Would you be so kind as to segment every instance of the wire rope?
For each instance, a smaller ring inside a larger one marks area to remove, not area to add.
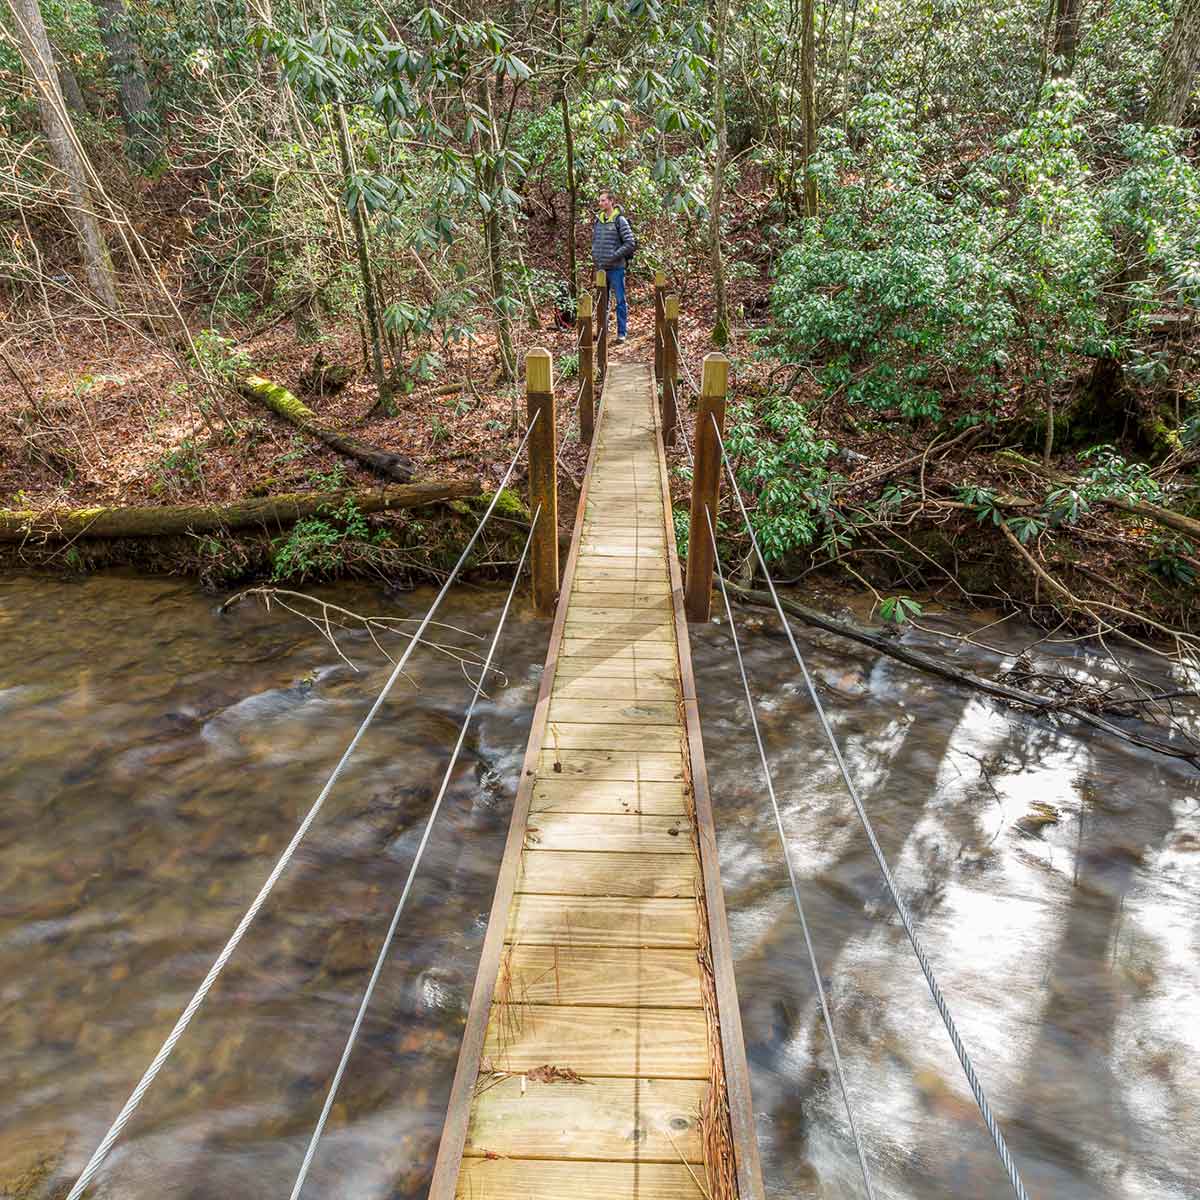
[[[721,433],[714,417],[713,424],[724,467],[775,607],[790,646],[799,666],[825,736],[828,741],[844,783],[859,817],[895,908],[911,944],[929,989],[997,1152],[1018,1200],[1029,1200],[1025,1187],[958,1030],[907,907],[900,894],[857,789],[853,781],[804,659],[800,652],[767,567],[729,460]]]
[[[484,528],[525,447],[537,419],[536,413],[524,435],[482,518],[407,646],[397,661],[385,684],[319,794],[256,896],[132,1092],[68,1194],[67,1200],[77,1200],[87,1188],[188,1026],[293,856],[355,750],[390,692]]]
[[[392,943],[435,823],[448,788],[504,627],[542,509],[540,505],[534,515],[527,538],[477,682],[420,841],[411,864],[406,880],[339,1061],[290,1195],[290,1200],[298,1200],[308,1174],[366,1013]]]
[[[836,1073],[867,1194],[870,1200],[874,1200],[875,1195],[864,1148],[852,1108],[837,1040],[817,959],[800,893],[798,881],[759,725],[736,629],[709,508],[703,505],[713,550],[715,567],[728,619],[730,632],[743,687],[754,736],[774,816],[797,912],[799,917],[824,1024],[830,1044]]]

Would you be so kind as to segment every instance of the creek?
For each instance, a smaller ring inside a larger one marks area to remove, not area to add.
[[[365,635],[343,636],[344,663],[315,627],[247,602],[227,612],[189,583],[98,575],[79,583],[12,575],[0,581],[0,1198],[55,1197],[76,1176],[306,811],[383,682],[389,666]],[[1059,1200],[1194,1200],[1200,1192],[1200,777],[1184,765],[932,681],[866,650],[798,629],[877,831],[1032,1195]],[[470,696],[458,663],[422,650],[363,743],[281,881],[130,1126],[90,1195],[217,1200],[289,1191]],[[857,1115],[882,1199],[1011,1195],[781,636],[756,615],[745,620],[746,656]],[[522,602],[510,616],[497,680],[480,707],[305,1193],[382,1200],[423,1196],[437,1143],[549,632]],[[765,1177],[771,1197],[860,1197],[862,1187],[724,625],[696,630],[694,655]],[[447,623],[490,636],[503,594],[458,588],[438,616]],[[357,611],[420,617],[431,594],[391,596],[348,585],[319,593]],[[1040,660],[1115,680],[1114,665],[1078,643],[1039,648]],[[1014,652],[1036,636],[1013,620],[987,631],[989,643]],[[992,651],[960,643],[955,661],[986,675],[1000,659]],[[942,613],[932,622],[960,634],[983,622]],[[914,645],[944,648],[931,634],[908,632]],[[1159,663],[1126,659],[1134,669],[1163,676]]]

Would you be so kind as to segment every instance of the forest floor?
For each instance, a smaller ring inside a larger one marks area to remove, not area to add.
[[[1030,451],[1021,434],[1021,401],[1014,395],[992,426],[958,437],[883,414],[871,420],[842,400],[822,400],[811,374],[776,362],[757,345],[751,327],[767,313],[769,248],[759,240],[753,272],[732,282],[732,405],[786,390],[805,405],[816,434],[836,444],[827,469],[840,477],[835,505],[855,518],[854,545],[823,556],[799,552],[780,571],[797,582],[834,579],[868,589],[880,604],[887,594],[932,597],[968,605],[1004,603],[1048,624],[1063,618],[1081,627],[1128,623],[1152,634],[1190,629],[1196,620],[1194,579],[1199,545],[1180,534],[1172,547],[1182,574],[1173,582],[1152,567],[1157,546],[1180,533],[1143,516],[1100,506],[1071,528],[1025,548],[962,500],[963,488],[985,488],[1004,499],[1002,516],[1012,519],[1042,504],[1051,485],[1001,451]],[[0,380],[0,507],[37,511],[79,506],[214,503],[282,492],[378,485],[379,479],[230,388],[202,413],[181,352],[167,353],[138,331],[112,329],[70,311],[13,321]],[[493,334],[449,348],[437,377],[396,398],[392,415],[372,414],[375,392],[353,323],[330,324],[316,341],[301,341],[289,319],[225,332],[241,366],[295,392],[327,422],[413,460],[419,479],[479,480],[484,491],[496,487],[519,442],[524,402],[519,381],[495,387],[497,353]],[[3,556],[10,565],[98,566],[126,561],[147,569],[192,571],[215,584],[270,570],[271,550],[240,537],[226,556],[185,542],[152,555],[129,546],[75,547],[70,557],[27,544]],[[575,330],[557,327],[552,304],[539,311],[541,328],[515,327],[518,357],[541,345],[554,355],[559,436],[562,533],[568,533],[586,460],[574,412],[578,386]],[[698,379],[710,341],[715,308],[709,271],[700,263],[669,285],[681,295],[680,343],[688,374]],[[405,554],[390,564],[368,555],[368,574],[409,578],[436,567],[461,531],[449,527],[439,546],[427,523],[390,515],[372,520],[376,527],[410,529]],[[629,273],[630,338],[611,350],[611,361],[653,361],[652,273],[639,265]],[[350,382],[333,396],[306,393],[304,377],[318,351],[325,362],[352,367]],[[882,519],[869,514],[884,489],[899,482],[911,495],[903,510]],[[357,573],[364,561],[349,555],[310,562],[311,575]],[[676,505],[686,504],[688,484],[682,447],[676,445],[671,483]],[[748,543],[731,533],[731,561],[749,581]],[[1084,466],[1071,451],[1055,456],[1053,469],[1073,478]],[[490,556],[499,568],[512,557],[506,544]],[[738,219],[743,233],[754,228],[750,210]],[[536,241],[552,247],[559,240],[548,229]]]

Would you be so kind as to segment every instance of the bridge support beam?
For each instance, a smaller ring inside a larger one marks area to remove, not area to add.
[[[526,358],[527,414],[531,430],[528,441],[529,485],[529,505],[531,515],[538,514],[531,547],[531,568],[534,604],[538,615],[548,617],[554,614],[558,591],[557,450],[551,355],[547,349],[538,348],[530,351]]]
[[[728,358],[719,353],[711,353],[704,358],[702,381],[696,421],[693,475],[685,588],[685,610],[690,621],[707,621],[710,616],[715,558],[713,540],[716,529],[722,464],[719,432],[723,437],[729,366]]]
[[[581,294],[578,300],[579,372],[581,382],[578,410],[581,442],[590,445],[593,437],[595,412],[594,393],[594,348],[592,323],[593,315],[593,294],[589,291]]]

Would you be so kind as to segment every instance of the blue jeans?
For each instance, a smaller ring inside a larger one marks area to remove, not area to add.
[[[615,299],[617,330],[618,337],[625,337],[627,332],[628,309],[625,290],[625,277],[626,271],[624,267],[606,269],[606,285],[610,295],[610,299]]]

